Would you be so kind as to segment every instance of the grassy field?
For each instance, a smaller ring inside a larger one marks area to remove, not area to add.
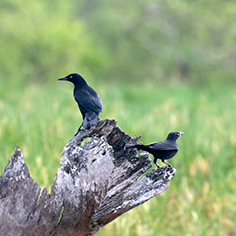
[[[177,235],[195,236],[236,235],[236,197],[235,193],[236,185],[236,160],[235,156],[236,144],[236,108],[236,88],[227,84],[202,86],[191,85],[180,82],[175,82],[167,84],[156,84],[130,85],[126,86],[115,84],[98,85],[90,84],[95,87],[103,102],[104,108],[101,118],[115,118],[123,131],[134,136],[142,134],[141,140],[144,144],[165,139],[169,131],[184,131],[185,135],[178,140],[180,151],[170,162],[177,171],[176,175],[165,192],[125,214],[107,226],[96,235],[101,236],[168,236]],[[51,188],[61,158],[60,153],[64,146],[74,134],[81,122],[81,115],[72,96],[72,85],[66,83],[30,84],[26,86],[11,86],[2,81],[0,85],[0,175],[18,143],[24,155],[24,159],[28,166],[32,177],[43,187]]]

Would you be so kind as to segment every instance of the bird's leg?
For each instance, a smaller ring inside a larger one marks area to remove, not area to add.
[[[172,165],[168,163],[161,159],[161,161],[167,165],[172,168]]]
[[[76,136],[80,131],[83,124],[83,122],[78,129],[75,135],[73,136]]]
[[[157,164],[157,158],[158,157],[154,156],[154,162],[153,160],[154,163],[157,167],[157,169],[161,167]]]

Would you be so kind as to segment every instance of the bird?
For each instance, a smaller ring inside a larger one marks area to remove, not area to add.
[[[99,121],[99,113],[101,113],[103,108],[103,105],[101,100],[95,90],[88,85],[84,78],[80,75],[76,73],[72,73],[64,77],[57,79],[60,81],[62,80],[70,82],[74,84],[74,90],[73,92],[74,98],[77,103],[83,118],[83,121],[75,135],[77,135],[80,130],[81,130],[82,126],[86,129],[88,129]]]
[[[140,150],[146,151],[150,153],[154,156],[154,163],[157,167],[157,168],[161,167],[157,164],[157,159],[159,159],[164,163],[170,167],[172,167],[170,163],[165,162],[165,160],[173,158],[177,153],[179,149],[179,148],[176,142],[178,138],[184,134],[183,132],[170,132],[167,137],[164,141],[156,142],[154,142],[148,145],[138,144],[134,145],[129,143],[127,143],[125,147],[128,148],[136,148],[139,150]]]

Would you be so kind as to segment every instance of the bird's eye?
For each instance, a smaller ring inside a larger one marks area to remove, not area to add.
[[[180,133],[177,133],[178,136],[180,136]]]
[[[72,76],[70,76],[70,79],[72,79]]]

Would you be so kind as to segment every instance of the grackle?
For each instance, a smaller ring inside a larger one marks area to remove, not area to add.
[[[157,168],[161,167],[156,163],[157,161],[157,159],[159,159],[170,167],[172,167],[169,163],[165,162],[165,160],[173,158],[176,154],[178,152],[179,148],[176,142],[176,141],[180,136],[184,134],[183,132],[170,132],[167,137],[166,140],[158,142],[150,143],[152,144],[146,145],[138,144],[134,145],[127,143],[125,147],[128,148],[137,148],[138,150],[142,150],[146,151],[150,153],[154,156],[154,163],[157,167]]]
[[[82,76],[76,73],[73,73],[58,79],[59,80],[63,80],[68,81],[74,84],[74,97],[77,103],[82,115],[83,119],[83,121],[75,135],[79,132],[82,126],[86,129],[88,129],[99,121],[99,113],[102,112],[103,105],[98,95],[93,88],[91,88],[83,78]]]

